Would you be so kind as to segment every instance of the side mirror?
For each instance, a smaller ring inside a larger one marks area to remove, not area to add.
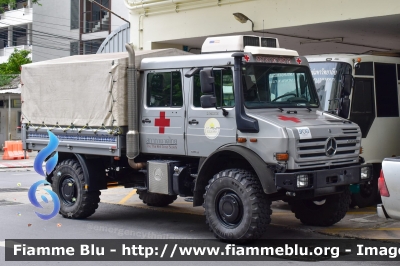
[[[214,96],[215,88],[215,81],[213,76],[213,72],[212,68],[206,68],[200,71],[200,78],[201,90],[203,94],[213,94]]]
[[[341,83],[342,89],[342,96],[350,96],[352,87],[353,87],[354,80],[352,75],[350,74],[343,74],[341,78],[340,85]]]
[[[343,118],[347,119],[349,115],[350,109],[350,100],[349,98],[346,98],[342,99],[340,110],[338,115]]]
[[[216,97],[215,97],[212,95],[202,95],[200,99],[202,109],[203,108],[217,107],[216,106]]]

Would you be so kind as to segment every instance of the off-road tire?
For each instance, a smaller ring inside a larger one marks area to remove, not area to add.
[[[323,198],[312,199],[302,200],[294,200],[288,201],[291,207],[291,211],[294,213],[296,218],[300,220],[303,224],[307,225],[316,226],[330,226],[338,222],[343,219],[347,212],[349,208],[350,200],[350,191],[347,187],[343,193],[326,196]],[[324,204],[320,205],[316,205],[313,201],[319,201],[324,199],[326,200]]]
[[[226,169],[213,176],[206,188],[203,206],[205,209],[206,222],[216,238],[226,241],[235,241],[244,242],[253,239],[257,239],[261,237],[266,230],[268,225],[271,221],[270,215],[272,214],[271,206],[271,202],[264,193],[259,180],[255,174],[249,171],[240,169]],[[228,219],[226,213],[231,212]]]
[[[84,189],[85,182],[82,168],[78,161],[71,158],[60,163],[53,172],[52,183],[52,190],[58,195],[60,202],[60,209],[59,213],[65,218],[80,219],[86,218],[94,214],[100,201],[100,191],[93,191],[89,192]]]
[[[151,193],[145,190],[138,190],[137,192],[139,196],[139,197],[143,202],[143,203],[153,207],[165,207],[172,203],[177,199],[177,195],[167,195],[161,194]]]

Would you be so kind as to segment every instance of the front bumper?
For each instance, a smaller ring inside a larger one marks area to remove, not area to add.
[[[360,165],[332,169],[328,169],[312,171],[308,171],[285,173],[275,173],[275,184],[278,189],[284,189],[291,192],[310,191],[314,190],[316,195],[333,193],[336,191],[335,187],[347,185],[363,183],[371,180],[372,176],[372,164],[364,164]],[[307,187],[298,187],[298,175],[307,175],[309,178]],[[367,178],[361,179],[361,168],[365,167],[369,169]]]
[[[378,217],[388,219],[386,218],[390,218],[385,209],[383,204],[378,204],[377,207],[377,213]]]

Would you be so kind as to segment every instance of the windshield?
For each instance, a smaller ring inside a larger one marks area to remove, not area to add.
[[[332,111],[337,112],[338,108],[341,90],[340,84],[341,74],[351,74],[351,65],[347,63],[327,62],[316,62],[314,63],[309,63],[316,87],[319,99],[321,104],[321,108],[326,111]]]
[[[308,68],[304,66],[288,65],[249,65],[243,66],[243,89],[245,105],[248,108],[281,108],[285,107],[289,108],[296,107],[319,107],[318,98],[314,88],[311,75],[309,73]]]

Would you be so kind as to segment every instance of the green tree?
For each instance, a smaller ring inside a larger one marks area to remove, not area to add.
[[[20,74],[20,67],[25,64],[32,63],[32,60],[28,57],[30,53],[30,51],[24,50],[20,50],[14,49],[14,51],[10,56],[7,62],[0,65],[0,74]]]
[[[0,11],[2,14],[5,10],[4,7],[6,6],[10,6],[11,8],[15,8],[16,4],[16,0],[0,0]],[[40,2],[39,1],[41,0],[32,0],[32,4],[37,4],[41,6]]]
[[[25,64],[32,63],[31,59],[28,57],[30,53],[30,51],[24,50],[20,50],[14,49],[14,51],[10,56],[7,62],[2,64],[0,64],[0,86],[3,86],[9,84],[17,75],[21,73],[20,67]]]

